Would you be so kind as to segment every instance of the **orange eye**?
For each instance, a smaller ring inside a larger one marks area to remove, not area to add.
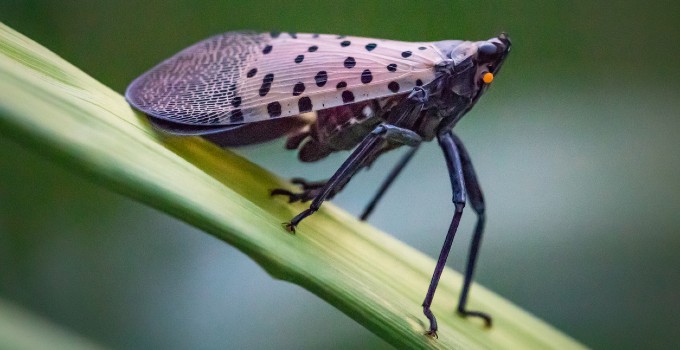
[[[492,73],[488,72],[487,72],[482,75],[482,79],[484,83],[489,84],[493,81],[494,77]]]

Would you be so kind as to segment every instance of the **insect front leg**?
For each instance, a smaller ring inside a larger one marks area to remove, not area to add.
[[[439,281],[444,268],[462,215],[466,200],[465,182],[462,167],[460,153],[455,143],[451,131],[438,136],[439,143],[444,153],[446,160],[452,187],[453,197],[453,201],[455,208],[453,217],[443,245],[425,298],[422,305],[424,313],[430,322],[430,326],[427,335],[436,337],[438,328],[436,319],[430,308]]]
[[[491,327],[492,323],[492,319],[488,314],[477,311],[470,311],[466,309],[467,300],[480,247],[485,224],[485,207],[483,194],[469,155],[462,142],[455,133],[450,133],[459,152],[460,156],[466,190],[468,195],[468,199],[471,205],[473,210],[477,215],[477,222],[474,231],[470,248],[464,277],[464,281],[458,304],[457,311],[461,316],[468,317],[468,316],[479,317],[483,319],[486,327]]]

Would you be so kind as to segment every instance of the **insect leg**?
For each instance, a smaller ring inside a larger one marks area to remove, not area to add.
[[[402,144],[414,147],[420,144],[422,140],[418,134],[411,130],[388,124],[380,124],[367,136],[363,140],[336,172],[325,184],[312,202],[309,208],[305,210],[296,216],[289,222],[285,224],[286,228],[291,232],[295,233],[295,228],[303,219],[317,211],[323,202],[331,195],[338,191],[338,187],[344,186],[349,180],[364,164],[367,159],[382,147],[384,140]],[[413,90],[396,108],[396,122],[398,123],[413,113],[420,113],[422,107],[427,100],[427,94],[425,90],[418,87]]]
[[[288,196],[289,200],[289,203],[298,202],[296,201],[306,202],[315,198],[316,196],[323,187],[327,181],[315,181],[311,182],[301,178],[292,178],[290,181],[294,184],[298,185],[302,188],[302,192],[294,192],[284,189],[279,188],[271,190],[270,194],[273,196],[278,195]]]
[[[302,178],[295,177],[297,178],[295,178],[290,179],[291,184],[292,183],[301,186],[302,190],[321,188],[328,181],[308,181]]]
[[[411,147],[408,151],[400,160],[397,164],[392,170],[384,181],[381,185],[378,191],[366,207],[360,217],[360,220],[366,221],[370,215],[371,215],[377,204],[382,198],[384,194],[407,164],[412,158],[416,151],[417,151],[418,147]]]
[[[446,160],[452,186],[453,198],[455,209],[453,217],[438,259],[426,296],[422,305],[424,313],[430,322],[430,326],[429,331],[425,334],[436,337],[437,335],[437,324],[436,319],[430,308],[438,283],[444,268],[462,215],[466,200],[466,195],[465,184],[460,155],[452,136],[451,131],[438,136],[439,143],[444,153]]]
[[[358,169],[365,158],[375,149],[379,146],[381,140],[378,134],[371,133],[366,137],[330,179],[326,183],[321,189],[319,193],[312,202],[309,208],[305,210],[296,216],[289,222],[285,224],[286,228],[291,232],[295,233],[295,228],[299,223],[303,219],[317,211],[323,202],[333,191],[336,187],[349,179]]]
[[[485,207],[483,194],[469,155],[460,139],[457,135],[451,133],[453,139],[460,155],[464,179],[469,202],[477,216],[477,222],[474,231],[470,248],[464,277],[464,281],[457,309],[457,312],[464,317],[470,316],[479,317],[484,320],[486,327],[491,327],[492,323],[492,319],[488,314],[477,311],[470,311],[466,310],[466,304],[480,247],[485,223]]]
[[[413,146],[400,160],[388,175],[381,185],[378,191],[371,200],[364,210],[360,217],[360,220],[366,221],[373,211],[378,202],[381,200],[386,191],[392,184],[397,177],[411,159],[417,150],[417,146]],[[397,107],[394,114],[396,117],[391,121],[398,125],[402,121],[408,117],[410,104],[417,104],[424,105],[428,99],[428,93],[420,87],[416,87],[411,92],[407,98],[405,103]]]
[[[418,134],[410,130],[401,128],[391,125],[381,124],[374,129],[361,143],[330,179],[326,182],[312,202],[310,207],[293,218],[286,226],[289,231],[293,232],[300,221],[317,211],[325,199],[335,191],[338,186],[343,186],[353,176],[356,171],[360,169],[366,159],[374,152],[380,149],[384,140],[395,142],[412,146],[417,146],[422,140]]]

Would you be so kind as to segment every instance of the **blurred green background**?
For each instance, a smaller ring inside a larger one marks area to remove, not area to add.
[[[513,52],[491,90],[456,129],[473,157],[487,198],[488,224],[476,280],[589,346],[608,349],[670,348],[679,345],[680,309],[680,159],[679,6],[673,2],[434,1],[290,1],[107,1],[1,0],[0,21],[29,36],[119,92],[137,75],[179,50],[214,33],[242,29],[335,33],[402,40],[485,39],[507,30],[514,41]],[[389,348],[385,343],[318,298],[296,286],[271,279],[261,268],[235,249],[172,218],[102,188],[33,153],[3,136],[0,140],[0,296],[100,344],[118,349],[241,349]],[[375,212],[370,222],[435,258],[452,214],[446,167],[436,143],[424,147]],[[284,177],[303,176],[318,180],[329,176],[347,154],[338,154],[319,164],[300,164],[294,153],[282,151],[282,141],[237,151]],[[394,152],[357,177],[334,202],[357,214],[399,154]],[[448,264],[460,271],[463,267],[474,216],[468,212]]]

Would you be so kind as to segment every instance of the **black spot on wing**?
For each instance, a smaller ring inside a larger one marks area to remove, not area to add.
[[[345,67],[349,69],[353,68],[356,64],[356,62],[354,58],[352,57],[347,57],[344,62],[344,67]]]
[[[308,112],[312,111],[312,103],[310,98],[306,96],[304,97],[303,97],[298,100],[298,104],[299,112],[302,113]]]
[[[247,73],[247,77],[250,78],[256,75],[257,71],[257,68],[254,68],[250,70]]]
[[[241,97],[237,96],[236,96],[231,99],[231,105],[236,108],[237,107],[239,107],[242,101]]]
[[[377,44],[375,43],[370,43],[365,46],[365,47],[367,51],[371,51],[377,47]]]
[[[265,54],[269,54],[272,50],[272,45],[267,45],[263,48],[262,53]]]
[[[394,93],[398,92],[400,87],[398,83],[395,81],[393,81],[388,84],[388,89]]]
[[[241,122],[245,119],[244,118],[242,111],[239,109],[235,109],[230,112],[230,116],[229,119],[231,123],[236,123]]]
[[[387,66],[387,70],[391,72],[395,72],[397,69],[397,65],[393,63],[388,65]]]
[[[294,62],[298,64],[302,62],[304,59],[304,55],[298,55],[294,60]]]
[[[401,53],[401,55],[403,58],[407,58],[411,56],[412,54],[412,52],[410,51],[405,51]]]
[[[347,90],[346,90],[342,92],[342,97],[343,103],[350,103],[354,102],[355,98],[353,93],[351,91]]]
[[[277,117],[281,115],[281,106],[279,102],[275,101],[276,102],[272,102],[267,105],[267,110],[270,117]]]
[[[293,96],[297,96],[301,95],[304,91],[305,90],[305,86],[304,83],[300,82],[299,82],[295,84],[293,91]]]
[[[372,75],[371,71],[368,69],[366,69],[362,72],[361,77],[361,81],[363,84],[367,84],[371,82],[373,78]]]
[[[262,96],[266,96],[269,91],[271,87],[272,83],[274,79],[274,73],[270,73],[264,76],[263,82],[259,90],[259,95]]]
[[[316,74],[315,78],[316,84],[318,87],[323,87],[327,82],[328,76],[326,71],[320,71]]]

